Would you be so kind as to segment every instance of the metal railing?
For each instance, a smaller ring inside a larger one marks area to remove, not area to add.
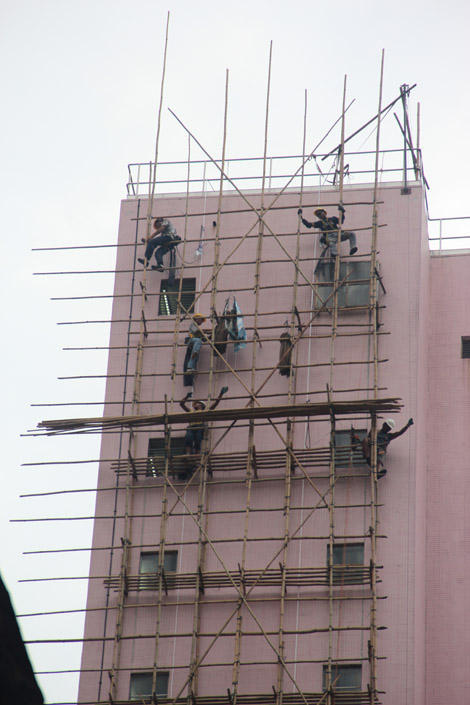
[[[428,218],[429,240],[431,250],[441,252],[442,250],[461,249],[470,249],[470,216],[461,216],[459,217],[435,218]]]
[[[289,187],[300,188],[303,178],[303,187],[308,189],[336,186],[340,180],[336,153],[327,155],[315,155],[311,157],[299,155],[267,157],[266,179],[265,188],[283,188],[290,180]],[[220,162],[207,160],[190,160],[188,179],[188,161],[159,162],[157,166],[155,194],[186,192],[189,183],[189,190],[193,192],[216,192],[220,186]],[[229,159],[225,160],[225,173],[228,178],[224,180],[223,189],[228,192],[235,190],[235,186],[241,190],[256,190],[261,188],[263,175],[263,157]],[[381,181],[401,182],[405,185],[421,180],[421,169],[412,165],[404,167],[403,149],[380,151],[379,177]],[[345,153],[344,183],[373,183],[375,175],[375,151]],[[127,194],[129,198],[149,195],[152,186],[154,163],[132,163],[128,165]]]

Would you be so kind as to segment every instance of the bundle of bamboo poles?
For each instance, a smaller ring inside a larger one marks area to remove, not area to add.
[[[115,428],[126,427],[158,426],[172,424],[187,423],[190,419],[192,423],[197,421],[203,423],[211,421],[252,420],[268,418],[268,419],[298,416],[332,416],[353,415],[363,413],[377,414],[393,412],[399,412],[402,407],[398,398],[385,398],[383,399],[369,399],[353,401],[339,401],[256,407],[235,408],[188,412],[178,412],[170,414],[154,414],[107,417],[76,418],[72,419],[46,420],[39,423],[37,428],[45,430],[47,434],[104,430]]]

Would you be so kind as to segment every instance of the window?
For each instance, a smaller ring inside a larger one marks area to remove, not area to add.
[[[363,455],[361,441],[367,436],[367,430],[363,429],[354,429],[355,440],[351,438],[351,430],[341,430],[335,432],[335,465],[340,468],[358,467],[365,464]]]
[[[362,675],[362,666],[359,664],[332,664],[331,671],[331,676],[332,690],[339,691],[361,691]],[[323,665],[323,690],[326,691],[327,673],[328,669],[327,665]]]
[[[167,279],[161,281],[159,303],[158,315],[163,316],[175,316],[178,309],[178,298],[180,285],[180,281],[178,278],[172,283]],[[183,278],[181,292],[181,314],[192,311],[195,297],[196,278]]]
[[[147,477],[155,477],[160,474],[163,474],[165,470],[165,438],[151,438],[149,441],[148,450]],[[170,456],[176,456],[184,454],[185,450],[185,439],[184,435],[179,437],[171,437],[170,446]]]
[[[158,588],[158,583],[157,579],[159,563],[159,551],[152,552],[141,552],[140,558],[139,575],[140,573],[139,589],[144,590],[154,590]],[[178,551],[164,551],[163,569],[166,576],[177,571],[177,563]]]
[[[333,585],[342,585],[363,584],[364,580],[364,543],[344,543],[333,545],[333,559],[331,563],[330,558],[330,547],[328,543],[327,548],[327,566],[332,566],[333,574]]]
[[[142,698],[146,698],[152,697],[152,693],[153,675],[151,671],[147,673],[131,673],[130,680],[130,691],[129,696],[130,700],[136,700],[141,701]],[[168,693],[169,672],[158,672],[156,675],[155,693],[157,697],[167,697]]]
[[[362,306],[368,306],[369,300],[370,261],[362,261],[358,262],[340,262],[339,281],[343,280],[348,275],[346,282],[338,289],[338,307],[343,308]],[[323,264],[318,273],[317,280],[317,288],[316,307],[320,308],[327,299],[331,296],[327,304],[327,308],[333,307],[333,291],[334,265],[333,261],[327,260]]]
[[[461,341],[461,357],[464,358],[470,358],[470,337],[468,336],[462,336]]]

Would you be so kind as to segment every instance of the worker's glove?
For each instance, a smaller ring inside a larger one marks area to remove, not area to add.
[[[413,417],[412,419],[411,417],[408,421],[408,425],[407,423],[408,426],[414,425]]]
[[[145,238],[141,238],[141,242],[145,244],[146,243],[146,239]]]
[[[345,213],[345,209],[342,205],[338,205],[338,210],[342,212],[343,213]]]
[[[301,216],[303,211],[302,208],[299,208],[297,212],[298,215]]]
[[[220,395],[221,396],[228,392],[228,386],[225,386],[221,388]]]

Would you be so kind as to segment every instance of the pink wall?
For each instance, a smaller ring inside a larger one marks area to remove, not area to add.
[[[430,570],[425,574],[426,463],[429,445],[427,412],[428,400],[429,261],[420,187],[405,197],[395,184],[380,190],[378,257],[386,293],[380,297],[382,326],[379,346],[381,395],[402,398],[404,409],[397,421],[398,429],[413,415],[416,426],[392,443],[387,460],[388,475],[379,483],[379,520],[378,563],[384,567],[380,573],[378,624],[387,628],[379,633],[378,685],[384,705],[431,703],[424,698],[425,615],[423,597]],[[121,414],[127,369],[126,400],[132,399],[135,352],[126,353],[130,304],[133,300],[130,341],[135,345],[139,328],[141,267],[137,263],[134,299],[130,298],[134,256],[142,256],[145,220],[136,221],[138,202],[123,201],[119,238],[118,254],[111,346],[108,375],[106,415]],[[246,385],[250,386],[254,305],[253,290],[257,219],[250,211],[221,215],[221,262],[252,227],[253,236],[245,240],[219,276],[216,304],[219,314],[228,295],[235,289],[248,331],[248,348],[238,353],[229,350],[227,358]],[[170,379],[174,318],[157,317],[161,274],[153,271],[148,273],[147,327],[141,413],[161,413],[165,396],[176,401],[185,395],[181,376]],[[273,236],[264,236],[261,284],[272,288],[260,292],[260,320],[273,326],[272,331],[262,330],[263,344],[257,351],[256,388],[264,382],[279,356],[279,342],[265,339],[278,336],[292,308],[293,266]],[[284,493],[283,471],[275,470],[261,479],[280,478],[254,484],[251,507],[278,508],[277,512],[251,514],[248,537],[267,539],[248,543],[247,568],[264,567],[282,546]],[[330,339],[301,340],[296,378],[298,402],[324,400],[329,379]],[[203,216],[189,217],[185,261],[191,263],[184,275],[196,277],[198,291],[210,280],[213,258],[212,224],[218,196],[204,198],[191,197],[188,215],[206,213],[203,259],[194,258]],[[306,691],[321,691],[322,664],[308,661],[327,657],[327,636],[321,633],[285,637],[287,661],[299,686]],[[161,510],[161,490],[152,479],[140,479],[135,493],[131,574],[137,575],[141,546],[159,546],[160,517],[138,518]],[[287,566],[325,566],[327,541],[312,537],[328,535],[328,513],[321,509],[313,514],[288,549]],[[244,637],[242,644],[242,659],[272,662],[268,665],[243,667],[239,692],[270,692],[276,681],[275,656],[263,637]],[[119,433],[104,436],[99,486],[96,515],[103,517],[122,516],[125,494],[110,491],[117,481],[109,460],[119,456]],[[207,529],[224,564],[235,571],[241,560],[241,543],[223,543],[223,539],[243,535],[244,514],[211,515]],[[347,227],[358,231],[359,255],[369,252],[372,190],[352,186],[346,190]],[[290,254],[295,254],[298,193],[286,192],[267,215],[266,221]],[[170,695],[175,696],[186,677],[189,658],[190,638],[162,638],[158,663],[171,671]],[[286,604],[285,630],[328,626],[328,602],[292,601]],[[185,603],[194,593],[181,590],[166,598],[162,631],[191,633],[194,609]],[[197,528],[189,513],[197,509],[197,489],[190,487],[178,514],[168,521],[167,544],[197,539]],[[210,486],[209,506],[220,510],[243,509],[247,502],[242,473],[232,473],[233,486]],[[115,546],[111,574],[119,574],[123,520],[102,519],[95,522],[94,548]],[[290,528],[293,532],[319,497],[298,472],[293,479]],[[336,365],[333,388],[342,390],[372,386],[371,365]],[[105,598],[103,579],[109,572],[109,550],[93,552],[89,598],[89,608],[102,606]],[[328,446],[328,423],[303,420],[295,425],[294,448]],[[349,508],[336,510],[336,534],[351,536],[364,534],[370,523],[369,511]],[[341,632],[333,644],[336,657],[367,658],[368,631]],[[212,396],[226,383],[230,389],[220,408],[246,406],[247,389],[218,363]],[[153,639],[122,642],[122,666],[152,668]],[[152,606],[125,610],[124,634],[155,634],[156,609]],[[339,337],[335,347],[335,362],[364,361],[369,357],[369,337]],[[337,504],[363,504],[369,501],[369,480],[361,473],[337,486]],[[334,620],[342,625],[369,625],[369,600],[336,603]],[[199,693],[224,694],[231,685],[231,666],[201,669]],[[184,233],[185,197],[159,198],[153,213],[170,215],[181,237]],[[318,236],[302,227],[300,259],[307,279],[312,279],[312,256],[318,256]],[[201,632],[213,632],[226,619],[234,605],[202,606]],[[263,387],[264,404],[285,403],[288,380],[275,373]],[[279,625],[279,604],[256,602],[253,607],[266,630],[276,632]],[[247,427],[234,427],[217,449],[227,454],[247,447]],[[282,442],[268,425],[256,428],[256,450],[282,449]],[[233,660],[234,636],[221,638],[208,656],[208,663]],[[337,202],[337,192],[325,190],[322,194],[304,193],[305,217],[313,219],[312,204]],[[297,305],[304,325],[311,316],[311,288],[301,277]],[[80,694],[81,702],[98,698],[99,673],[82,675]],[[208,398],[209,350],[202,349],[196,395]],[[178,572],[195,571],[196,546],[184,546],[179,549]],[[96,668],[101,662],[101,643],[91,642],[85,646],[82,668]],[[95,612],[87,619],[86,636],[103,636],[103,613]],[[348,332],[359,330],[352,325],[367,321],[367,313],[346,312],[339,317]],[[182,324],[176,358],[176,371],[182,370],[188,321]],[[162,437],[159,429],[138,434],[138,457],[146,456],[149,437]],[[326,312],[314,321],[312,335],[327,334],[331,319]],[[238,195],[224,197],[223,211],[239,211],[247,208]],[[156,593],[131,593],[128,605],[154,603]],[[214,552],[208,549],[205,570],[223,570]],[[327,491],[327,470],[313,472],[318,489]],[[119,699],[128,698],[128,671],[120,677]],[[114,635],[115,613],[109,609],[106,635]],[[368,594],[365,586],[343,588],[360,598]],[[197,309],[210,311],[210,287]],[[364,398],[364,392],[342,392],[336,398]],[[109,668],[112,642],[107,642],[104,669]],[[257,628],[245,610],[244,630]],[[368,664],[364,660],[362,688],[368,683]],[[328,596],[327,588],[313,588],[316,596]],[[100,699],[106,699],[108,683],[105,675]],[[310,594],[304,587],[288,596]],[[116,595],[111,591],[108,605],[116,605]],[[146,202],[140,204],[140,218],[146,214]],[[286,676],[285,691],[295,690]],[[338,427],[348,429],[351,420],[344,420]],[[184,426],[172,429],[176,436],[184,432]],[[126,457],[127,446],[124,440],[120,457]],[[211,638],[201,638],[201,652]],[[221,438],[221,430],[214,429],[213,439]],[[363,427],[365,421],[357,419],[354,426]],[[247,194],[257,204],[259,196]],[[431,375],[435,351],[431,350]],[[436,428],[431,438],[443,431]]]
[[[431,291],[430,302],[432,314],[429,353],[429,410],[427,428],[427,440],[429,452],[427,495],[426,645],[426,704],[435,705],[444,702],[468,702],[470,698],[468,675],[468,656],[470,649],[470,616],[468,605],[470,590],[470,566],[467,556],[469,541],[468,509],[470,500],[470,477],[468,469],[470,446],[470,360],[461,358],[461,336],[470,336],[470,280],[469,276],[470,254],[453,254],[449,252],[431,258]]]

